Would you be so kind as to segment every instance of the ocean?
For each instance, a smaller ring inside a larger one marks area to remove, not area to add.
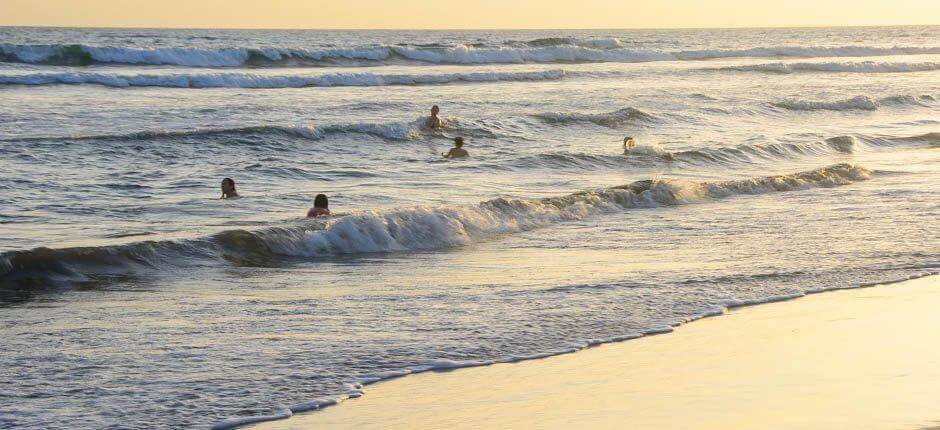
[[[412,31],[219,30],[0,28],[0,417],[0,428],[89,429],[225,428],[325,407],[366,393],[369,383],[413,373],[543,357],[671,330],[676,325],[736,307],[916,277],[940,271],[940,26],[916,27],[682,30]],[[303,217],[319,192],[330,196],[331,218]],[[442,159],[457,135],[466,139],[467,160]],[[421,127],[432,105],[439,105],[445,122],[441,131]],[[240,199],[219,199],[223,177],[235,179]],[[625,152],[622,141],[634,136],[638,146]]]

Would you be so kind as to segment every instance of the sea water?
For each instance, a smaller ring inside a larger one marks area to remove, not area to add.
[[[370,382],[422,371],[542,357],[652,333],[729,308],[935,273],[940,261],[940,27],[791,29],[534,31],[287,31],[0,28],[0,387],[0,428],[211,428],[289,416],[367,393]],[[318,192],[330,196],[332,218],[308,220],[303,217]],[[465,137],[469,160],[442,160],[455,136]],[[435,103],[445,119],[444,130],[426,130],[420,125]],[[219,200],[221,178],[235,178],[241,199]],[[624,152],[625,136],[635,137],[638,146]]]

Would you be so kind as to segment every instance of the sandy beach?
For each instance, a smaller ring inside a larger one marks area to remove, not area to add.
[[[940,350],[935,341],[940,333],[940,276],[932,276],[899,283],[812,295],[795,300],[735,309],[722,316],[700,320],[679,327],[672,333],[605,345],[576,353],[524,362],[419,374],[367,386],[363,397],[315,413],[299,414],[290,419],[260,424],[258,429],[337,429],[342,428],[475,429],[479,428],[548,429],[585,428],[725,429],[742,428],[783,429],[926,429],[940,424],[937,396],[940,392]]]

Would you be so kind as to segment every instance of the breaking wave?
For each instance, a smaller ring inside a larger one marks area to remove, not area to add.
[[[93,84],[119,88],[134,87],[209,88],[285,88],[322,87],[416,85],[426,85],[468,82],[539,81],[564,79],[565,70],[549,70],[526,72],[487,72],[432,74],[388,74],[354,73],[330,74],[312,76],[294,75],[279,75],[236,73],[168,74],[138,74],[132,75],[108,73],[76,72],[19,74],[15,75],[0,75],[0,85],[20,85]]]
[[[940,53],[940,47],[882,47],[860,46],[823,47],[784,46],[751,48],[671,51],[631,49],[620,39],[591,39],[549,38],[533,40],[518,46],[485,47],[476,45],[428,46],[383,46],[315,49],[287,48],[243,48],[237,47],[213,49],[170,48],[142,49],[93,46],[78,44],[50,45],[32,45],[0,44],[0,61],[11,62],[74,66],[102,64],[169,65],[200,67],[277,66],[292,66],[359,65],[400,61],[445,64],[555,63],[572,62],[635,62],[691,60],[744,57],[847,57],[934,54]]]
[[[706,70],[760,72],[782,74],[788,74],[800,72],[823,72],[846,73],[904,73],[940,70],[940,62],[892,63],[867,61],[863,62],[831,62],[809,63],[775,63],[733,66],[719,68],[703,69]]]
[[[861,166],[846,164],[837,165],[791,174],[715,182],[657,179],[638,181],[627,185],[535,200],[495,199],[471,206],[418,207],[388,211],[368,211],[335,218],[326,222],[308,221],[256,231],[233,230],[198,239],[174,241],[152,241],[113,246],[54,249],[42,248],[0,254],[0,288],[27,289],[51,283],[93,281],[103,276],[131,273],[168,266],[226,261],[236,264],[263,265],[286,257],[301,258],[320,258],[334,255],[453,248],[514,233],[628,209],[681,205],[745,194],[759,194],[816,187],[831,187],[869,179],[873,172]]]

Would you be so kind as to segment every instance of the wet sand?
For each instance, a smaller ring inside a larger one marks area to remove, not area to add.
[[[940,275],[893,284],[817,294],[794,300],[736,309],[726,314],[689,323],[668,334],[604,345],[572,354],[522,362],[414,375],[366,386],[364,396],[330,408],[256,426],[265,429],[571,429],[744,429],[921,429],[940,426]]]

